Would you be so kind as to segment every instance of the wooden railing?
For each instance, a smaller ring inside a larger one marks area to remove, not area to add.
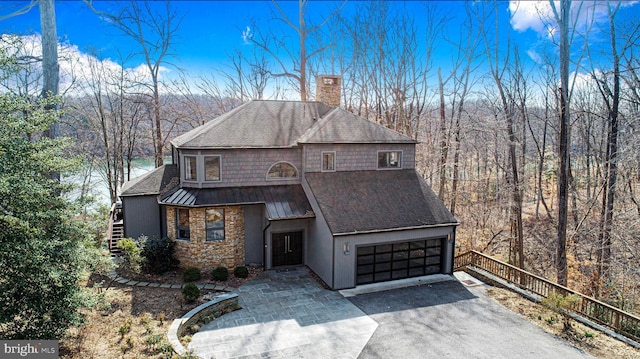
[[[465,268],[475,268],[480,269],[511,284],[529,292],[545,298],[551,293],[556,293],[564,296],[573,295],[580,299],[574,305],[570,307],[569,311],[611,329],[617,333],[640,343],[640,318],[624,311],[590,297],[508,264],[476,251],[470,251],[454,257],[454,268],[457,270]]]

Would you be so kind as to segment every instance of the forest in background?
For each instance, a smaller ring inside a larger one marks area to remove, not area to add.
[[[637,56],[640,43],[640,19],[618,16],[622,2],[561,2],[542,18],[559,30],[551,35],[547,51],[539,54],[534,67],[522,59],[528,54],[509,39],[513,30],[499,2],[467,2],[459,38],[441,39],[451,20],[444,7],[427,3],[422,14],[405,13],[392,2],[359,3],[355,14],[343,15],[339,3],[327,18],[314,22],[308,19],[316,4],[300,0],[297,17],[291,17],[274,2],[272,16],[290,25],[285,35],[267,30],[248,37],[252,50],[229,53],[232,66],[198,79],[196,89],[188,83],[189,73],[171,81],[164,80],[159,69],[181,55],[171,52],[180,23],[178,14],[167,1],[164,11],[145,11],[146,2],[134,2],[114,13],[99,12],[114,25],[114,30],[139,41],[147,72],[132,72],[102,60],[99,53],[77,60],[60,48],[58,60],[74,62],[78,71],[65,74],[72,84],[62,95],[61,133],[76,139],[72,152],[83,157],[88,167],[101,170],[113,202],[129,173],[132,159],[151,156],[161,166],[171,139],[251,99],[313,100],[314,74],[342,75],[342,107],[418,140],[417,169],[461,223],[457,233],[458,251],[480,250],[632,312],[640,312],[640,155],[640,60]],[[28,47],[24,37],[4,35],[1,44],[20,56],[19,71],[7,71],[1,79],[2,90],[36,98],[42,90],[43,72],[37,51]],[[434,66],[436,56],[449,56],[453,65],[445,69]],[[419,41],[417,21],[426,20],[427,26]],[[450,45],[445,55],[437,45],[444,40]]]

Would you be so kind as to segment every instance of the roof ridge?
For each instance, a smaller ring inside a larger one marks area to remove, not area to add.
[[[326,125],[331,114],[340,108],[336,107],[329,111],[319,120],[312,126],[301,136],[296,140],[296,143],[303,143],[311,137],[322,128]],[[319,116],[319,112],[316,106],[316,111]]]

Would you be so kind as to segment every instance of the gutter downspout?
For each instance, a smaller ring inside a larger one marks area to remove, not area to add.
[[[267,248],[266,241],[266,232],[271,225],[273,223],[269,220],[268,219],[268,224],[263,230],[262,240],[263,252],[263,268],[265,271],[267,270],[266,265],[266,252]]]

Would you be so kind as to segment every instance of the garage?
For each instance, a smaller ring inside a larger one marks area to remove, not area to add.
[[[405,242],[380,244],[368,246],[358,246],[356,252],[356,284],[359,285],[441,273],[443,238],[435,238],[409,241]]]

